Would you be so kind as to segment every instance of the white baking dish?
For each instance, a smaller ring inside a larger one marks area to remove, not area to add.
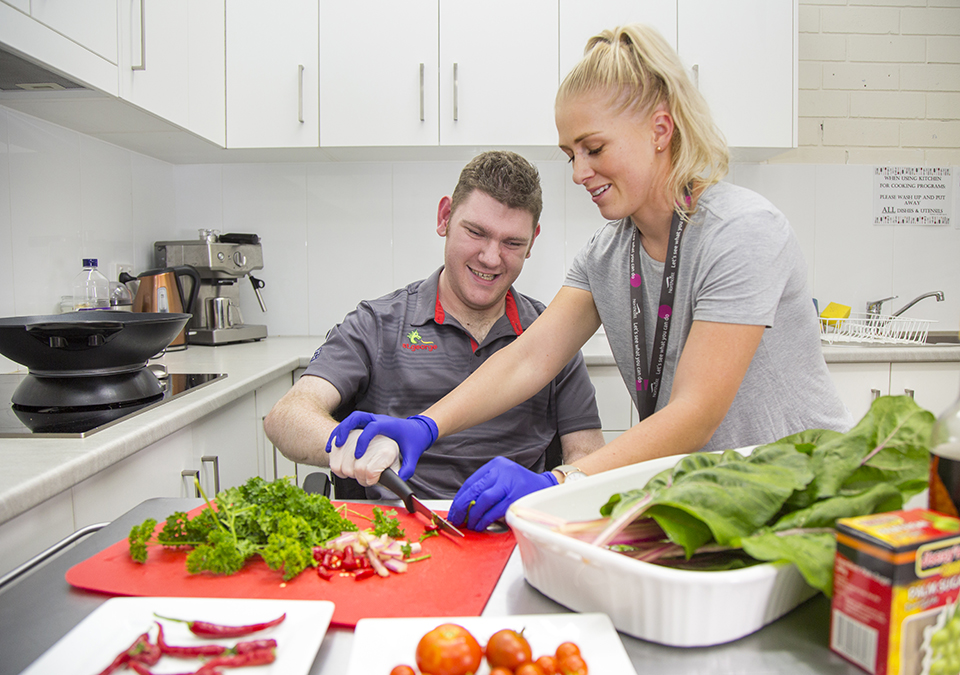
[[[681,457],[671,456],[630,466],[530,494],[517,501],[507,513],[507,521],[517,538],[526,580],[534,587],[556,601],[578,612],[602,612],[608,614],[617,629],[634,637],[671,646],[708,646],[736,640],[769,624],[818,592],[806,583],[794,565],[766,563],[739,570],[709,572],[678,570],[638,561],[555,532],[548,527],[519,517],[514,507],[532,509],[568,520],[589,520],[601,517],[598,510],[612,494],[642,487],[652,476],[674,465]]]

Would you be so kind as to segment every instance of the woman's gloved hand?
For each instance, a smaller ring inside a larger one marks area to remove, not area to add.
[[[354,410],[334,430],[327,442],[326,451],[331,452],[332,445],[342,446],[346,441],[351,430],[360,428],[364,429],[356,442],[355,456],[358,460],[364,455],[371,440],[379,434],[393,439],[399,447],[402,457],[402,465],[398,473],[401,479],[407,480],[414,474],[417,462],[424,451],[434,443],[438,436],[438,429],[434,420],[422,415],[416,415],[403,419]]]
[[[387,468],[399,469],[401,456],[399,447],[394,440],[382,435],[371,440],[365,453],[360,457],[356,458],[356,444],[362,430],[356,429],[349,434],[345,443],[341,446],[332,443],[329,453],[329,464],[332,472],[342,478],[355,478],[362,486],[369,487],[378,483],[381,472]]]
[[[558,484],[558,480],[550,470],[541,474],[533,472],[506,458],[498,456],[489,461],[466,480],[455,496],[448,514],[448,519],[455,525],[463,524],[466,519],[466,526],[470,529],[482,531],[495,521],[503,517],[512,502],[527,494]]]

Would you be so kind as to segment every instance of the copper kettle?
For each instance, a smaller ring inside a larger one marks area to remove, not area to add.
[[[180,266],[146,271],[135,277],[126,273],[120,273],[119,281],[125,284],[131,281],[137,281],[138,285],[132,308],[133,312],[164,313],[191,313],[200,287],[200,274],[193,266]],[[173,340],[168,347],[186,346],[186,327]],[[186,301],[180,279],[185,276],[191,277],[192,281],[189,291],[189,296]]]

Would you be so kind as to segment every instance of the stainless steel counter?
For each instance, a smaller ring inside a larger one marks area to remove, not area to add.
[[[127,536],[131,527],[149,517],[161,519],[177,510],[188,510],[200,504],[200,499],[153,499],[143,503],[100,531],[81,540],[0,590],[0,675],[12,675],[20,672],[108,598],[104,596],[73,589],[64,580],[65,573],[70,567]],[[829,601],[820,594],[779,620],[754,634],[729,644],[704,648],[671,648],[619,635],[638,674],[648,673],[732,675],[784,675],[829,674],[862,675],[862,671],[829,651]],[[515,549],[484,611],[483,616],[555,613],[569,611],[532,588],[524,580],[519,555]],[[353,630],[333,627],[328,631],[310,671],[311,675],[340,675],[345,672],[352,648]]]

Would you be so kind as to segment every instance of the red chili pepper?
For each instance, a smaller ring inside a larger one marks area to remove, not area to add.
[[[369,577],[374,575],[376,573],[372,567],[368,567],[359,570],[354,573],[355,580],[361,580]]]
[[[154,615],[158,618],[187,624],[191,632],[198,636],[209,637],[236,637],[248,635],[277,625],[285,620],[286,613],[273,620],[261,623],[237,626],[224,625],[201,621],[193,621],[166,617],[156,614]]]
[[[318,574],[321,578],[328,580],[332,578],[333,574],[330,570],[322,566],[317,568]]]
[[[167,644],[164,639],[162,624],[158,623],[158,637],[157,644],[162,654],[180,658],[194,658],[202,656],[218,656],[228,651],[228,648],[222,645],[214,644],[207,644],[191,646],[176,646]]]
[[[344,569],[349,570],[355,569],[357,565],[356,563],[354,554],[352,548],[348,547],[344,551],[342,565]]]
[[[139,675],[154,675],[154,673],[141,663],[133,661],[128,664],[129,668],[135,671]],[[222,671],[211,671],[206,675],[220,675]],[[195,675],[195,670],[190,672],[181,673],[177,675]]]
[[[277,641],[274,639],[261,639],[263,640],[246,641],[237,643],[230,651],[236,654],[243,654],[255,651],[258,651],[270,649],[276,649],[277,645]]]
[[[260,665],[268,664],[274,662],[276,658],[275,648],[270,648],[229,656],[223,656],[215,657],[204,664],[201,668],[196,671],[195,675],[212,675],[217,669],[222,667],[231,668]]]
[[[116,656],[112,663],[103,670],[99,675],[108,675],[122,666],[126,665],[130,660],[131,651],[135,649],[142,641],[150,639],[148,632],[138,636],[131,646]]]

